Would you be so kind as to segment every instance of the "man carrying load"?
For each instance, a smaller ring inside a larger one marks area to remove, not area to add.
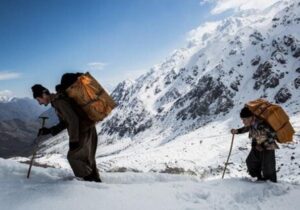
[[[50,128],[43,127],[40,130],[41,135],[45,135],[50,134],[55,135],[57,134],[66,128],[69,135],[69,150],[67,156],[67,158],[75,176],[87,181],[101,182],[95,158],[97,146],[98,138],[95,125],[96,122],[104,119],[111,111],[115,106],[114,102],[104,90],[91,75],[78,73],[77,74],[69,73],[62,76],[61,84],[57,86],[58,94],[51,94],[48,89],[39,84],[37,84],[32,87],[33,97],[42,105],[46,106],[50,103],[55,110],[58,116],[60,122],[56,125]],[[76,94],[80,95],[76,98]],[[85,103],[83,107],[82,103]],[[80,102],[78,99],[79,96]]]
[[[267,101],[262,99],[248,102],[241,111],[240,114],[244,127],[237,129],[232,129],[231,134],[240,134],[249,132],[249,136],[252,140],[252,148],[246,160],[248,171],[251,176],[257,178],[257,180],[269,180],[277,183],[275,154],[275,149],[279,148],[276,142],[283,143],[287,143],[291,141],[294,133],[294,130],[289,121],[289,118],[280,106],[272,104]]]

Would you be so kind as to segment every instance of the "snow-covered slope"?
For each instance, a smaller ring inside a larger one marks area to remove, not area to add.
[[[187,47],[177,50],[162,63],[153,67],[150,71],[133,82],[125,82],[120,84],[113,93],[120,106],[107,121],[103,123],[100,134],[113,141],[126,137],[138,140],[150,130],[152,136],[159,138],[164,134],[164,139],[171,140],[184,133],[192,131],[222,115],[229,113],[233,107],[252,99],[260,97],[265,97],[274,102],[280,103],[286,107],[299,106],[295,104],[299,101],[299,64],[300,50],[299,7],[298,3],[289,6],[283,3],[278,3],[262,12],[251,14],[245,12],[216,23],[208,23],[193,31]]]
[[[148,172],[184,173],[197,175],[203,178],[214,176],[220,177],[229,148],[231,137],[229,129],[240,126],[239,111],[246,101],[262,97],[282,105],[291,117],[291,121],[296,130],[295,143],[291,145],[282,145],[281,149],[277,151],[277,164],[279,180],[299,181],[299,150],[298,146],[300,139],[300,84],[300,1],[281,1],[262,11],[249,11],[243,12],[219,22],[207,23],[192,31],[187,46],[177,50],[161,64],[156,65],[147,73],[134,81],[124,81],[111,93],[119,105],[108,118],[97,126],[99,133],[99,145],[97,153],[97,160],[101,171],[125,171]],[[66,155],[68,148],[68,135],[64,132],[46,142],[41,149],[38,161],[67,168]],[[231,160],[232,164],[228,168],[229,176],[246,176],[246,171],[244,162],[250,147],[247,135],[236,136],[234,148]]]
[[[296,210],[299,206],[300,186],[285,182],[277,183],[251,183],[249,180],[241,179],[212,180],[203,182],[193,177],[183,176],[157,174],[115,173],[106,173],[102,174],[102,178],[105,183],[90,183],[74,180],[69,180],[65,178],[69,176],[71,172],[60,169],[48,169],[33,167],[32,173],[30,179],[26,179],[28,165],[25,165],[7,160],[0,159],[0,184],[1,188],[0,195],[1,210],[17,210],[21,209],[40,210],[51,210],[56,209],[65,210],[69,209],[82,210],[96,210],[100,209],[111,210],[121,210],[125,209],[136,210],[153,210],[212,209],[277,209]]]

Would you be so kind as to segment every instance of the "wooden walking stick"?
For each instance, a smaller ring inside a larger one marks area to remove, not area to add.
[[[35,155],[38,148],[38,142],[39,144],[38,140],[39,140],[38,138],[40,137],[41,133],[38,133],[37,136],[36,143],[33,149],[33,152],[32,157],[30,163],[29,170],[28,168],[27,178],[29,179],[32,166]],[[42,129],[45,125],[46,118],[47,120],[48,118],[48,117],[40,117],[38,118],[42,119],[42,127],[41,127]]]
[[[234,135],[233,133],[232,138],[229,154],[227,160],[225,164],[224,171],[223,170],[222,180],[224,177],[225,173],[229,160],[232,150],[234,139],[235,133]]]

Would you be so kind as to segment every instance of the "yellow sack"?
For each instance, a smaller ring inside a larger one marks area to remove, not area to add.
[[[289,118],[285,111],[283,110],[281,106],[274,104],[271,103],[263,99],[256,99],[258,100],[251,101],[245,104],[253,114],[259,118],[264,120],[265,121],[273,128],[277,135],[278,141],[280,143],[285,143],[292,142],[293,140],[293,136],[295,132],[290,122],[289,123]]]
[[[96,122],[101,121],[116,107],[116,103],[114,101],[111,97],[95,79],[87,72],[78,77],[76,81],[70,86],[66,90],[67,95],[71,98],[76,101],[77,104],[81,107],[91,120]]]

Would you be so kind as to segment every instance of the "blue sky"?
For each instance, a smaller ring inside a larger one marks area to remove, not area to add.
[[[53,90],[63,73],[90,70],[106,88],[111,90],[119,82],[127,78],[133,78],[144,73],[155,64],[159,63],[175,49],[185,46],[186,34],[191,30],[208,21],[224,18],[227,14],[210,14],[216,4],[215,0],[206,0],[206,4],[200,4],[201,0],[0,0],[0,87],[0,94],[10,94],[20,97],[31,96],[30,87],[36,83],[40,83]]]

